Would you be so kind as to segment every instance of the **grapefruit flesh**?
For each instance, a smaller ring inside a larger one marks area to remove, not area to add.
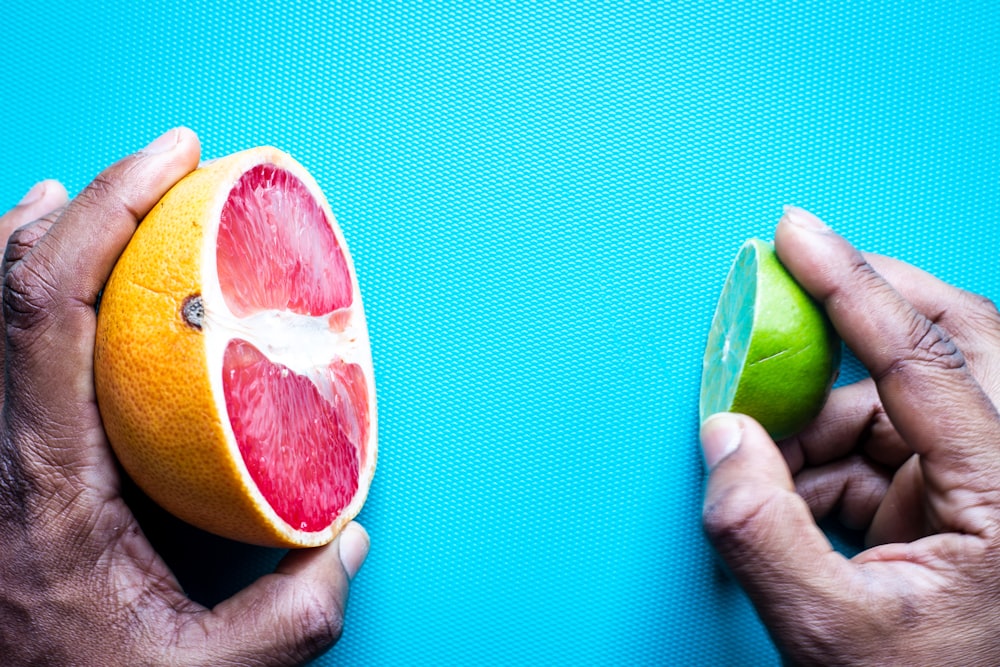
[[[233,314],[242,317],[264,309],[288,310],[298,314],[320,315],[350,306],[353,295],[350,273],[338,242],[321,208],[302,182],[289,172],[263,163],[253,168],[241,177],[230,194],[221,213],[217,249],[218,274],[223,296]]]
[[[314,531],[324,528],[346,507],[358,489],[358,461],[364,455],[355,444],[364,442],[367,429],[364,414],[367,409],[367,396],[362,390],[365,380],[356,367],[334,362],[326,371],[327,379],[337,392],[333,400],[325,397],[310,378],[290,372],[285,366],[271,362],[253,346],[241,340],[233,340],[227,347],[223,364],[226,405],[240,452],[252,478],[265,498],[282,519],[301,530]],[[312,416],[304,421],[302,415]]]
[[[324,384],[334,390],[329,398],[323,396],[315,382],[265,358],[252,344],[236,338],[227,345],[223,361],[223,381],[226,403],[237,443],[250,474],[265,498],[286,522],[308,532],[322,529],[348,504],[358,487],[358,448],[363,448],[367,429],[367,393],[352,390],[352,385],[365,383],[361,373],[340,370],[341,362],[320,370]],[[246,172],[233,188],[222,211],[216,250],[221,293],[233,314],[243,318],[267,310],[287,311],[306,316],[325,317],[350,306],[353,297],[350,273],[326,216],[300,180],[288,172],[264,163]],[[301,415],[313,416],[307,423]]]
[[[98,400],[108,436],[125,469],[153,499],[181,518],[222,536],[272,546],[311,546],[326,543],[362,508],[373,475],[377,450],[374,381],[367,330],[357,281],[345,241],[320,190],[303,167],[282,152],[264,146],[208,163],[177,184],[143,221],[112,273],[100,305],[95,365]]]

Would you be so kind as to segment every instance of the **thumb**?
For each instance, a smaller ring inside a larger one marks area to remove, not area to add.
[[[833,598],[847,590],[855,572],[848,560],[835,551],[815,522],[807,505],[795,491],[793,481],[783,457],[764,429],[754,420],[744,415],[721,413],[709,417],[702,425],[701,438],[706,461],[710,470],[703,511],[703,525],[708,536],[720,555],[752,600],[761,616],[772,629],[799,624],[817,609],[828,608],[836,602]]]
[[[192,639],[184,648],[196,659],[187,664],[209,664],[298,665],[325,652],[339,639],[342,631],[350,581],[364,562],[369,546],[368,534],[358,523],[350,522],[333,542],[322,547],[291,551],[279,564],[275,572],[262,578],[213,609],[206,620],[199,621],[192,630]]]

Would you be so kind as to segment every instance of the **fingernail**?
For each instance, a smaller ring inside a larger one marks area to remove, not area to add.
[[[46,189],[46,185],[44,181],[41,181],[32,186],[17,204],[19,206],[27,206],[41,200],[45,193]]]
[[[175,129],[171,129],[163,134],[153,141],[140,152],[147,154],[155,154],[167,152],[174,148],[178,142],[179,132]]]
[[[349,578],[353,579],[363,564],[368,554],[370,542],[367,533],[361,525],[353,522],[347,524],[339,536],[339,555],[343,566]]]
[[[701,439],[704,456],[707,466],[711,470],[722,460],[737,450],[741,442],[743,431],[742,424],[738,417],[729,413],[718,413],[707,418],[701,427]]]
[[[784,207],[784,219],[792,224],[811,231],[829,231],[830,227],[812,213],[804,209],[790,205]]]

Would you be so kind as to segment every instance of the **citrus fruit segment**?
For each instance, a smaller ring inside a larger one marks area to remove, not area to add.
[[[152,499],[183,520],[226,537],[269,546],[316,546],[330,541],[362,508],[373,476],[377,452],[375,387],[368,335],[357,278],[343,236],[317,184],[300,164],[278,149],[263,146],[206,163],[174,186],[144,219],[116,265],[101,297],[95,353],[95,379],[99,406],[107,435],[125,470]]]
[[[839,338],[822,309],[796,282],[779,260],[771,244],[759,239],[749,239],[741,248],[730,270],[719,299],[710,330],[704,356],[700,401],[700,417],[702,421],[715,412],[740,412],[755,418],[776,440],[795,434],[815,418],[828,396],[839,369],[841,351]]]

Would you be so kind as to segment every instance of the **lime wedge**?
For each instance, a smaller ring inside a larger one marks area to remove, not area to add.
[[[776,440],[795,434],[815,418],[828,396],[839,369],[841,351],[839,338],[822,309],[795,281],[779,260],[771,243],[758,239],[749,239],[741,248],[730,270],[717,305],[704,355],[700,402],[701,421],[716,412],[739,412],[755,418]]]

